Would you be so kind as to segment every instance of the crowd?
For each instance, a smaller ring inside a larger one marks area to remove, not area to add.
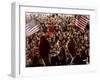
[[[45,36],[50,45],[50,50],[48,54],[48,56],[49,56],[47,60],[49,60],[50,64],[48,65],[52,66],[67,65],[76,65],[85,64],[89,64],[90,60],[89,49],[89,25],[88,23],[84,31],[81,30],[73,24],[74,16],[75,15],[65,15],[53,14],[49,15],[43,14],[45,15],[29,15],[33,18],[31,19],[35,19],[35,21],[39,22],[39,31],[35,33],[30,36],[26,37],[26,67],[42,66],[46,66],[46,64],[44,60],[41,56],[39,52],[39,50],[40,40],[42,36]]]

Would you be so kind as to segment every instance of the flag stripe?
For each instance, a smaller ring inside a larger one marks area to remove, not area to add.
[[[34,31],[39,28],[36,26],[34,27],[29,31],[32,32]]]
[[[35,26],[32,28],[28,26],[27,25],[25,29],[26,35],[27,36],[29,36],[39,31],[39,28],[37,24],[36,26]]]
[[[38,31],[40,29],[36,28],[32,28],[34,29],[29,32],[32,34]]]
[[[89,21],[89,17],[85,16],[80,16],[80,18],[78,20],[76,17],[75,21],[75,25],[81,29],[84,30],[86,26]]]

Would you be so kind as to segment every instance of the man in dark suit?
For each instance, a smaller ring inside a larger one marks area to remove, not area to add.
[[[42,36],[40,39],[39,52],[39,53],[43,60],[46,66],[49,66],[50,64],[49,57],[50,45],[48,41],[45,36]]]

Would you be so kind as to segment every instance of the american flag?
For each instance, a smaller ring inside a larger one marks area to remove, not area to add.
[[[80,15],[76,16],[75,21],[75,25],[81,29],[82,30],[84,30],[86,26],[89,22],[89,16],[81,15],[82,16],[78,16]]]
[[[34,27],[26,26],[25,28],[25,32],[27,37],[39,31],[39,25],[35,25]]]

